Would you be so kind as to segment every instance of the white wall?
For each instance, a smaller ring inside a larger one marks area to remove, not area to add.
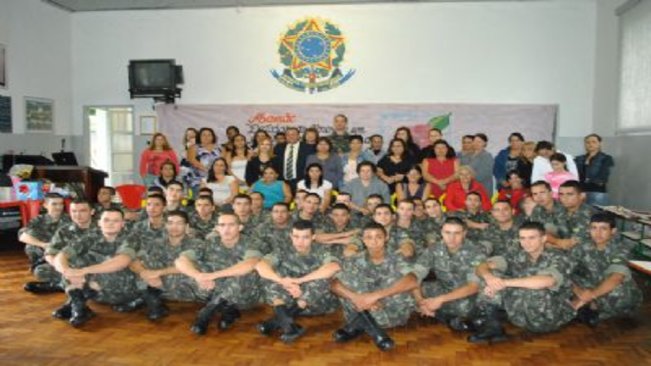
[[[81,111],[83,105],[102,104],[135,104],[138,112],[150,111],[150,100],[129,101],[126,65],[130,59],[174,58],[184,66],[186,83],[180,103],[259,103],[418,102],[559,103],[560,137],[578,137],[592,131],[594,82],[596,9],[593,0],[580,1],[468,3],[433,3],[190,10],[78,13],[72,15],[72,39],[74,102],[72,110]],[[278,38],[293,21],[308,15],[317,15],[332,21],[340,27],[348,39],[345,68],[356,68],[358,73],[344,86],[318,95],[300,94],[281,85],[268,74],[271,68],[280,69],[277,53]],[[74,113],[74,133],[81,134],[83,130],[81,113]]]
[[[72,53],[71,44],[71,17],[69,13],[37,0],[3,0],[0,4],[0,42],[7,46],[8,89],[0,89],[0,94],[12,97],[13,134],[0,134],[0,155],[12,149],[17,153],[22,152],[32,154],[48,153],[60,150],[60,139],[66,137],[70,146],[73,123],[72,83],[71,68]],[[54,99],[54,134],[25,134],[25,96]]]

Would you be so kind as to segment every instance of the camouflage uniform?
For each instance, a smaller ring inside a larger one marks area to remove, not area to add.
[[[434,218],[427,217],[419,221],[421,226],[424,234],[424,246],[429,247],[437,244],[442,238],[441,234],[442,222],[437,222]]]
[[[286,226],[281,228],[275,225],[272,221],[268,221],[257,227],[251,238],[251,242],[248,246],[250,251],[255,252],[255,256],[261,257],[272,252],[274,250],[282,249],[283,250],[289,250],[292,245],[290,236],[291,232],[291,221]]]
[[[368,253],[364,251],[342,261],[342,270],[334,276],[347,288],[358,293],[368,293],[389,287],[402,278],[410,273],[414,273],[414,268],[400,256],[386,253],[384,260],[381,264],[374,264],[371,260]],[[388,328],[406,324],[415,307],[415,300],[408,291],[380,300],[381,308],[369,312],[381,328]],[[340,298],[347,322],[351,322],[358,312],[349,300]]]
[[[449,213],[449,216],[457,217],[463,220],[470,220],[476,223],[489,223],[494,222],[489,212],[481,211],[473,214],[466,211],[456,211]],[[468,228],[467,233],[467,239],[478,242],[484,230],[472,228]],[[488,255],[490,251],[490,247],[485,250],[485,253]]]
[[[559,232],[558,233],[560,238],[575,238],[580,241],[589,241],[590,239],[589,230],[590,220],[595,211],[588,205],[586,204],[582,204],[574,213],[570,213],[565,207],[562,207],[556,218],[558,225]]]
[[[301,284],[302,296],[295,300],[280,284],[267,280],[263,280],[263,286],[265,293],[265,298],[268,304],[274,305],[274,300],[281,300],[284,304],[289,305],[298,300],[304,300],[308,306],[302,310],[301,315],[315,315],[334,312],[338,305],[337,299],[330,291],[330,279],[322,279]],[[263,257],[274,269],[279,276],[286,277],[299,278],[316,270],[327,263],[339,261],[323,246],[313,243],[308,254],[303,255],[298,253],[293,247],[283,250],[276,249]]]
[[[83,229],[73,223],[71,223],[58,229],[55,233],[45,251],[45,255],[51,256],[55,256],[70,243],[80,240],[84,240],[89,233],[98,229],[93,223],[89,228]],[[48,263],[44,263],[37,266],[34,270],[35,276],[41,281],[53,283],[62,283],[62,276],[53,266]]]
[[[192,230],[192,236],[198,239],[204,240],[209,233],[213,232],[218,220],[218,215],[214,214],[207,220],[203,220],[196,211],[190,214],[189,221],[189,225]]]
[[[557,236],[559,235],[559,222],[557,218],[559,214],[564,208],[558,201],[554,200],[553,203],[553,207],[551,211],[547,211],[544,207],[540,206],[535,206],[530,217],[530,221],[534,221],[542,223],[544,225],[547,232]]]
[[[81,268],[101,263],[119,254],[118,250],[126,238],[125,233],[120,233],[114,242],[110,242],[106,240],[100,230],[93,230],[83,237],[77,240],[70,242],[60,252],[68,257],[68,263],[71,268]],[[95,300],[101,303],[114,304],[123,304],[131,301],[138,297],[138,293],[136,283],[136,276],[127,268],[116,272],[101,274],[91,274],[86,276],[86,284],[95,282],[101,287]]]
[[[417,241],[417,234],[415,235],[410,229],[406,229],[393,225],[390,230],[387,230],[389,238],[386,244],[386,253],[398,253],[401,245],[406,241],[412,242],[414,246],[414,255],[410,258],[405,258],[412,263],[418,256],[424,248],[423,241]]]
[[[43,242],[49,243],[58,229],[71,223],[69,216],[63,214],[58,221],[54,221],[52,217],[47,214],[41,214],[33,219],[28,223],[27,227],[19,231],[19,237],[22,233],[26,233]],[[25,252],[30,262],[32,272],[34,272],[37,267],[45,263],[44,255],[46,251],[42,248],[34,245],[25,244]]]
[[[415,273],[421,283],[422,294],[426,298],[436,297],[451,292],[472,282],[479,284],[480,280],[475,273],[476,267],[487,259],[479,245],[466,240],[456,253],[451,253],[444,243],[427,248],[419,258],[415,266]],[[437,312],[444,316],[469,317],[475,306],[476,295],[445,303]],[[423,281],[428,275],[431,270],[436,274],[436,281]]]
[[[319,227],[323,225],[329,218],[321,213],[320,211],[317,211],[314,215],[312,219],[307,221],[311,221],[313,223],[314,227]],[[292,222],[295,222],[299,220],[302,220],[299,215],[299,211],[297,210],[291,214],[291,218]]]
[[[490,256],[502,256],[513,250],[520,250],[519,235],[518,230],[519,224],[514,221],[513,225],[508,230],[502,230],[497,223],[491,223],[486,229],[482,231],[477,241],[480,245],[486,249],[486,254]]]
[[[333,152],[339,154],[348,153],[350,150],[350,135],[347,131],[343,135],[339,135],[334,132],[331,135],[327,136],[331,142],[333,148]]]
[[[573,319],[576,313],[569,303],[572,294],[570,278],[570,264],[565,253],[555,249],[546,248],[534,264],[525,251],[510,252],[503,256],[492,257],[489,260],[496,264],[497,270],[505,273],[505,278],[520,278],[538,275],[552,276],[556,282],[552,288],[535,290],[523,288],[508,287],[499,292],[495,297],[491,298],[480,292],[477,307],[482,308],[487,304],[501,305],[506,311],[510,322],[517,326],[532,332],[546,332],[555,331]]]
[[[132,230],[129,232],[130,236],[129,240],[141,243],[163,239],[165,235],[165,227],[164,223],[160,228],[153,228],[148,218],[137,222],[134,224]]]
[[[642,304],[642,293],[631,276],[631,272],[627,264],[631,254],[630,249],[626,247],[624,243],[619,240],[612,240],[604,250],[599,250],[592,241],[583,241],[572,249],[571,255],[578,264],[572,275],[572,281],[580,287],[593,289],[597,287],[609,276],[614,273],[619,273],[625,276],[624,282],[607,294],[594,299],[601,320],[617,316],[634,314]]]
[[[417,255],[427,246],[426,238],[425,225],[418,220],[412,219],[409,227],[405,228],[401,227],[396,224],[394,226],[396,230],[396,233],[400,232],[401,233],[406,232],[409,236],[415,243]]]
[[[203,245],[203,241],[186,236],[182,239],[179,245],[171,245],[166,235],[162,238],[148,241],[138,241],[135,236],[129,237],[118,250],[118,253],[128,255],[133,261],[137,260],[141,262],[144,268],[148,270],[159,270],[171,267],[174,267],[174,263],[181,253],[190,250],[198,248]],[[206,295],[201,293],[194,279],[188,277],[182,274],[170,274],[161,277],[163,296],[167,300],[185,301],[189,302],[205,300]],[[137,276],[137,286],[139,290],[143,291],[147,289],[148,285],[145,281]]]
[[[247,247],[250,240],[248,236],[241,235],[236,245],[231,248],[226,247],[221,241],[220,237],[215,237],[203,243],[203,245],[184,251],[179,254],[193,261],[197,267],[198,270],[204,273],[211,273],[228,268],[251,257],[247,251]],[[244,276],[220,278],[215,280],[215,288],[208,294],[207,298],[214,302],[218,299],[225,300],[241,309],[246,308],[250,308],[260,303],[261,294],[258,275],[254,271]]]
[[[332,220],[328,219],[317,229],[317,233],[327,233],[327,234],[348,232],[356,229],[349,222],[343,230],[337,230]],[[344,257],[343,253],[346,245],[336,244],[324,244],[316,243],[317,245],[321,245],[325,246],[329,250],[331,254],[340,259]],[[361,247],[363,245],[360,241],[359,243],[356,235],[352,240],[353,244],[357,247]]]

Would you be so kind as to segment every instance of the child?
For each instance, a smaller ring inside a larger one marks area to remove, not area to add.
[[[554,153],[550,158],[550,163],[553,170],[545,175],[545,179],[550,185],[552,189],[552,194],[554,199],[558,199],[558,195],[559,187],[565,182],[569,180],[578,180],[578,177],[571,173],[567,169],[567,160],[564,154],[560,153]]]

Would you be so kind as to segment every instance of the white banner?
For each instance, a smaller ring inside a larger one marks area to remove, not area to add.
[[[410,128],[416,142],[422,146],[428,145],[427,136],[430,127],[443,127],[444,138],[456,149],[460,149],[460,140],[463,135],[483,132],[489,137],[488,150],[494,155],[507,145],[508,135],[513,132],[521,132],[528,141],[553,140],[557,110],[556,105],[508,105],[486,104],[324,104],[234,105],[181,105],[161,104],[156,107],[159,120],[160,131],[165,134],[178,152],[181,145],[183,133],[187,127],[210,127],[214,129],[221,144],[225,139],[225,130],[230,125],[236,125],[249,141],[256,130],[261,129],[268,131],[272,135],[293,125],[302,129],[313,126],[318,128],[321,136],[331,134],[333,117],[338,114],[345,114],[349,120],[349,131],[353,134],[360,134],[367,138],[373,134],[382,134],[385,139],[385,148],[398,127],[405,126]]]

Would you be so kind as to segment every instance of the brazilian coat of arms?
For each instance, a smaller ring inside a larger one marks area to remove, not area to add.
[[[354,75],[355,71],[351,69],[344,73],[340,67],[344,59],[345,50],[345,39],[338,27],[331,23],[317,18],[310,17],[297,22],[280,38],[278,51],[281,63],[285,66],[282,71],[271,70],[272,75],[282,84],[292,89],[310,94],[330,90],[344,83]]]

